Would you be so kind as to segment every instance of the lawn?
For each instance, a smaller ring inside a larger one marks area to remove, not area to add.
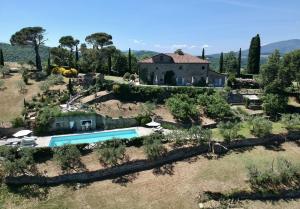
[[[29,100],[40,91],[38,83],[32,80],[29,80],[29,85],[26,86],[27,90],[27,92],[23,94],[22,94],[18,91],[17,84],[16,86],[17,81],[21,80],[21,75],[18,73],[12,73],[11,76],[6,77],[4,80],[5,84],[4,83],[5,89],[0,91],[0,108],[1,106],[0,115],[0,122],[5,122],[10,121],[15,118],[21,115],[22,107],[23,109],[24,99]]]
[[[122,84],[128,83],[128,81],[126,81],[121,77],[115,76],[111,76],[105,75],[105,80],[107,80]]]
[[[197,196],[204,191],[225,192],[234,189],[248,188],[247,181],[247,166],[254,163],[261,167],[271,166],[270,162],[279,157],[284,157],[299,164],[300,148],[298,143],[285,143],[279,149],[267,148],[260,146],[252,149],[240,151],[234,151],[229,154],[214,160],[209,160],[202,156],[174,164],[165,169],[166,173],[154,174],[152,170],[142,172],[128,177],[128,183],[121,184],[121,181],[111,180],[96,182],[77,189],[69,185],[55,187],[49,188],[48,194],[40,199],[36,198],[26,198],[16,194],[8,193],[4,188],[1,194],[2,198],[0,200],[3,204],[3,208],[10,208],[14,209],[27,208],[42,208],[46,209],[71,208],[77,209],[82,208],[125,209],[155,208],[156,209],[180,209],[184,208],[197,209]],[[246,208],[278,209],[283,208],[295,209],[299,208],[300,200],[292,200],[294,201],[267,202],[255,201],[244,203]],[[33,195],[33,192],[24,191],[24,194]]]
[[[241,128],[239,132],[237,133],[239,134],[241,138],[250,138],[255,137],[251,134],[249,125],[247,122],[243,122],[242,124],[241,122]],[[272,125],[273,126],[272,133],[275,134],[286,133],[287,131],[282,123],[278,122],[273,122]],[[212,138],[215,140],[219,141],[223,141],[224,138],[223,137],[220,133],[219,128],[216,128],[212,129]]]

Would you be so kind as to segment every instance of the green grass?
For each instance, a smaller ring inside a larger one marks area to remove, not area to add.
[[[241,138],[250,138],[255,137],[251,134],[249,125],[247,122],[243,122],[242,124],[241,122],[241,128],[239,132],[237,133],[239,134]],[[273,126],[272,133],[275,134],[279,134],[286,133],[287,131],[283,124],[279,122],[273,122],[272,125]],[[223,141],[224,139],[220,132],[219,128],[216,128],[212,129],[212,138],[217,141]]]
[[[122,84],[125,84],[129,82],[127,81],[125,81],[122,77],[114,76],[107,76],[106,74],[105,79],[106,80],[107,80]]]

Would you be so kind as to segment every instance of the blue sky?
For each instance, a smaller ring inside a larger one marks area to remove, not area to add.
[[[110,33],[116,46],[123,50],[130,48],[139,50],[143,49],[164,52],[171,52],[180,47],[185,51],[194,54],[200,54],[203,46],[209,54],[224,51],[236,50],[240,47],[244,49],[248,48],[251,37],[259,33],[264,44],[287,39],[300,38],[300,0],[174,0],[50,0],[46,1],[30,0],[1,0],[0,7],[0,42],[9,42],[10,36],[22,27],[31,26],[43,26],[46,30],[47,45],[56,47],[59,37],[66,35],[72,35],[82,41],[90,34],[96,32],[105,32]]]

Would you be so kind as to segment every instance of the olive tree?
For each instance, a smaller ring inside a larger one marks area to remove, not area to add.
[[[106,165],[114,166],[123,161],[125,157],[126,148],[124,144],[121,142],[117,140],[111,140],[113,141],[108,141],[104,143],[98,143],[97,146],[97,153],[99,157],[100,162],[104,163]]]

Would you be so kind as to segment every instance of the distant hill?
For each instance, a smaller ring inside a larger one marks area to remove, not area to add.
[[[133,54],[138,58],[136,59],[140,60],[146,57],[151,57],[160,53],[152,51],[144,50],[132,50],[132,54]],[[128,52],[129,51],[124,51],[122,52],[127,54]]]
[[[300,49],[300,39],[290,39],[292,40],[281,41],[268,44],[262,46],[261,49],[261,64],[262,64],[266,63],[267,59],[267,57],[277,49],[280,51],[281,55],[283,55],[290,52],[294,50]],[[207,56],[211,63],[211,67],[215,69],[218,69],[219,63],[219,58],[220,54],[214,54],[210,55],[207,55]],[[246,67],[247,63],[248,55],[249,50],[243,50],[242,53],[242,67]]]
[[[9,44],[5,43],[0,43],[0,48],[2,48],[4,56],[5,61],[14,62],[26,62],[30,61],[30,60],[35,62],[35,53],[33,48],[31,47],[25,46],[27,47],[17,46],[13,46]],[[42,61],[46,61],[46,60],[48,56],[49,47],[43,46],[41,46],[40,49],[40,54]]]

